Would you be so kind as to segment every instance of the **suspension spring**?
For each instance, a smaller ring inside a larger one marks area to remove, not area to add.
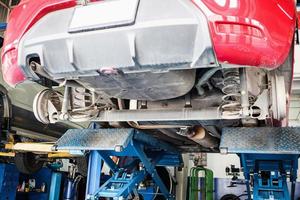
[[[94,102],[93,96],[94,96],[92,92],[84,88],[80,88],[76,87],[78,88],[73,88],[73,100],[72,104],[73,106],[73,110],[82,109],[83,109],[92,105]]]
[[[77,119],[78,120],[84,118],[88,118],[94,115],[95,109],[94,105],[95,103],[95,96],[93,92],[82,87],[75,87],[77,88],[72,88],[71,103],[71,116],[73,119],[73,121]]]
[[[223,102],[220,107],[222,118],[227,119],[236,119],[240,118],[241,114],[242,107],[241,104],[240,83],[240,78],[238,69],[224,69],[223,74],[224,79],[223,80],[223,86],[222,91],[225,95],[222,98]]]

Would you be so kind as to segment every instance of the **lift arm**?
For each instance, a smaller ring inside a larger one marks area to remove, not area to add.
[[[4,152],[0,152],[0,156],[9,157],[13,157],[15,156],[15,152],[32,152],[42,154],[47,154],[48,156],[48,158],[66,158],[79,156],[80,155],[71,154],[71,152],[64,150],[59,151],[53,150],[53,147],[54,143],[47,143],[29,142],[25,142],[23,143],[18,143],[12,144],[14,143],[9,143],[5,145],[5,150]]]

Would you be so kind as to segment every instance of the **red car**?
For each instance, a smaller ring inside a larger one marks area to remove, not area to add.
[[[76,121],[101,121],[105,127],[131,127],[142,129],[172,143],[184,151],[210,151],[217,148],[222,128],[236,126],[286,126],[287,108],[293,73],[293,50],[296,26],[296,2],[292,0],[171,0],[105,0],[101,1],[51,0],[47,1],[37,0],[23,0],[10,14],[2,52],[2,68],[5,81],[12,86],[28,80],[39,82],[47,82],[49,89],[42,91],[37,95],[33,106],[37,119],[46,124],[65,120]],[[58,91],[55,86],[64,88],[63,93]]]

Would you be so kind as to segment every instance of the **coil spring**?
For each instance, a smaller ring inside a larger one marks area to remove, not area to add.
[[[51,92],[51,94],[49,94],[49,99],[52,103],[56,109],[60,110],[62,105],[61,106],[61,101],[62,95],[60,93],[56,92]]]
[[[82,108],[87,107],[93,104],[93,93],[88,90],[84,88],[74,88],[73,93],[74,103],[73,101],[74,109],[78,109]]]
[[[71,102],[72,108],[72,118],[74,119],[78,118],[77,119],[81,118],[90,117],[95,109],[93,105],[94,105],[94,93],[84,88],[78,88],[73,88],[72,93],[72,104]]]
[[[225,69],[223,72],[224,79],[223,80],[223,86],[222,91],[225,95],[222,98],[223,104],[220,106],[221,110],[222,118],[229,119],[234,119],[239,118],[239,117],[241,113],[241,105],[240,100],[241,96],[240,91],[240,82],[239,73],[238,69]]]

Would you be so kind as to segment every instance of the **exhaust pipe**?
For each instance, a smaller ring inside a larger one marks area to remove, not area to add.
[[[202,127],[200,126],[194,126],[189,132],[187,136],[190,139],[194,141],[204,147],[209,148],[217,148],[219,144],[219,139],[213,136],[207,131]]]

